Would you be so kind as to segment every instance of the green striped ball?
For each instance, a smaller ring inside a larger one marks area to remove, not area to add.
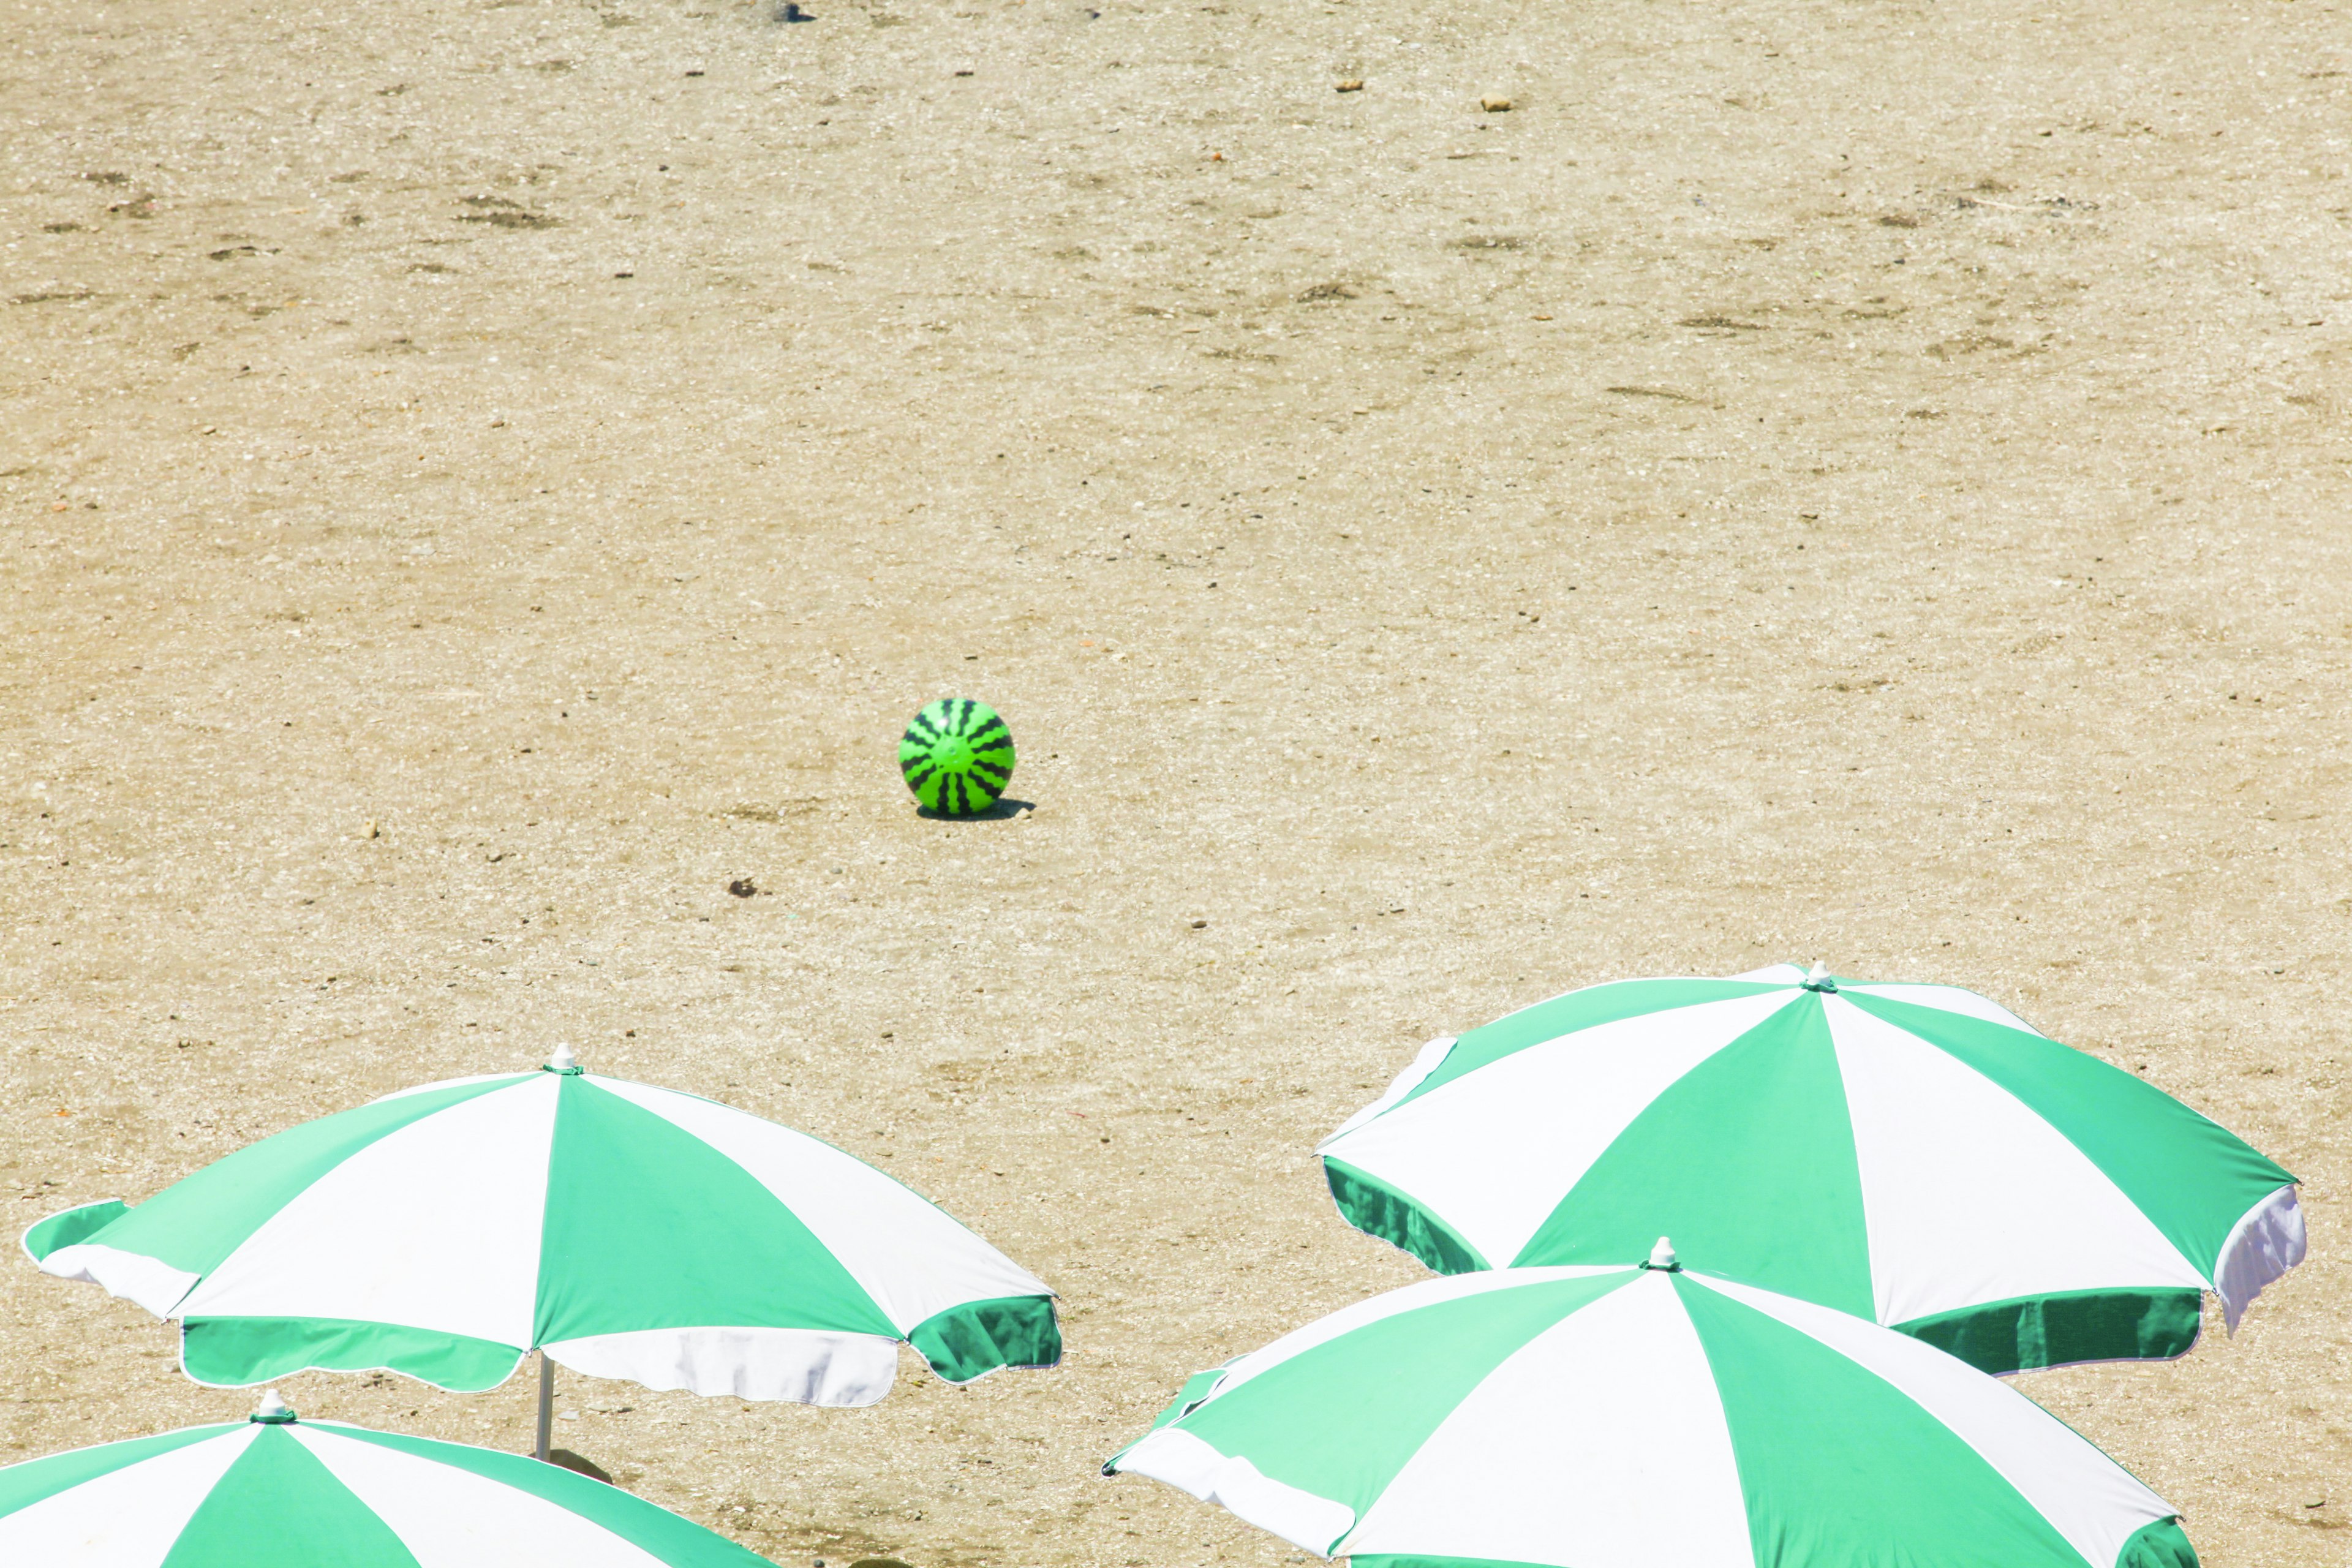
[[[903,776],[922,806],[947,816],[981,815],[993,805],[1009,782],[1015,764],[1014,744],[1004,721],[989,706],[969,699],[945,699],[929,703],[916,715],[899,744],[899,762]]]

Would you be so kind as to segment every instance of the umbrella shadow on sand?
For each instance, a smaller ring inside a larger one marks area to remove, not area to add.
[[[558,1448],[548,1454],[549,1461],[558,1466],[607,1485],[614,1484],[612,1475],[593,1461],[572,1450]]]
[[[953,815],[918,805],[917,815],[923,819],[956,824],[972,824],[1009,820],[1036,808],[1034,802],[1008,797],[1000,797],[984,811],[967,815]]]

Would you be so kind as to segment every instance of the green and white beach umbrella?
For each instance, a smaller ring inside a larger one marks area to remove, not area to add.
[[[663,1509],[580,1474],[511,1455],[328,1422],[299,1420],[271,1395],[251,1419],[77,1449],[0,1468],[0,1563],[42,1568],[771,1568],[766,1559]]]
[[[2189,1568],[2197,1558],[2165,1501],[2025,1396],[1932,1347],[1837,1310],[1664,1266],[1508,1269],[1429,1281],[1358,1303],[1191,1381],[1157,1426],[1104,1468],[1160,1479],[1311,1552],[1372,1568]]]
[[[661,1388],[845,1406],[877,1401],[895,1380],[898,1342],[910,1342],[942,1379],[961,1384],[1001,1366],[1054,1365],[1061,1346],[1050,1289],[891,1177],[819,1141],[705,1098],[583,1073],[562,1050],[546,1069],[427,1085],[283,1131],[206,1166],[135,1208],[110,1202],[59,1213],[28,1230],[25,1247],[47,1273],[89,1281],[183,1324],[183,1368],[215,1385],[249,1385],[304,1369],[391,1369],[453,1390],[480,1390],[503,1382],[532,1348],[576,1372]]]
[[[1637,1261],[1659,1229],[1672,1233],[1692,1267],[1849,1311],[1930,1341],[1988,1372],[2185,1353],[2199,1334],[2202,1290],[2217,1292],[2231,1330],[2256,1293],[2304,1258],[2305,1235],[2292,1175],[2217,1124],[2128,1073],[2053,1041],[1986,998],[1949,985],[1854,983],[1783,964],[1727,979],[1641,979],[1580,989],[1428,1047],[1383,1095],[1320,1145],[1327,1178],[1344,1216],[1446,1273],[1509,1266]]]

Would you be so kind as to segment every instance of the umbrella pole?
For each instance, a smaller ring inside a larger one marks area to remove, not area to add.
[[[541,1461],[549,1461],[554,1387],[552,1364],[543,1349],[540,1352],[540,1380],[537,1408],[535,1458]]]

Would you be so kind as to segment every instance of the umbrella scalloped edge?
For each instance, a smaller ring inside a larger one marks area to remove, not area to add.
[[[2131,1537],[2119,1552],[2115,1568],[2200,1568],[2200,1559],[2176,1517],[2152,1522]]]
[[[2213,1285],[2221,1300],[2227,1327],[2233,1334],[2246,1309],[2262,1290],[2305,1258],[2308,1239],[2295,1185],[2289,1184],[2273,1190],[2239,1219],[2221,1250],[2213,1273]]]
[[[552,1360],[583,1375],[635,1381],[651,1388],[842,1407],[868,1405],[886,1395],[897,1377],[898,1342],[887,1336],[721,1324],[639,1331],[551,1342],[545,1348]],[[506,1382],[528,1353],[528,1348],[399,1325],[325,1318],[195,1317],[183,1322],[183,1370],[194,1381],[215,1387],[247,1387],[307,1370],[394,1372],[455,1391],[479,1392]],[[918,1325],[907,1338],[942,1380],[961,1384],[1005,1366],[1045,1368],[1058,1364],[1063,1346],[1051,1298],[1020,1297],[963,1304]]]
[[[893,1385],[898,1369],[898,1340],[879,1335],[798,1329],[751,1327],[703,1327],[642,1330],[551,1342],[544,1348],[551,1360],[583,1375],[631,1381],[658,1391],[684,1389],[702,1395],[730,1395],[753,1401],[786,1401],[826,1407],[862,1407],[880,1401]]]
[[[963,1303],[937,1314],[908,1331],[907,1339],[942,1381],[963,1384],[1001,1368],[1044,1369],[1058,1365],[1064,1350],[1053,1300],[1043,1296],[1016,1296]]]
[[[76,1246],[128,1212],[130,1206],[121,1199],[110,1199],[54,1213],[35,1223],[23,1234],[21,1244],[29,1258],[37,1264],[61,1249]]]
[[[1105,1467],[1108,1472],[1141,1474],[1179,1488],[1201,1500],[1223,1506],[1237,1517],[1310,1552],[1327,1557],[1357,1522],[1354,1511],[1343,1504],[1266,1477],[1245,1458],[1226,1455],[1188,1431],[1163,1427],[1149,1433]]]
[[[1414,1200],[1360,1169],[1327,1155],[1322,1159],[1327,1183],[1342,1217],[1355,1228],[1396,1246],[1440,1274],[1454,1275],[1488,1269],[1491,1266],[1474,1247]]]
[[[1937,1348],[1994,1375],[2102,1362],[2178,1359],[2194,1347],[2201,1330],[2202,1292],[2195,1287],[2060,1292],[1983,1304],[1889,1326]]]
[[[341,1318],[254,1317],[185,1318],[182,1325],[182,1369],[192,1380],[214,1387],[248,1387],[308,1370],[343,1372],[391,1371],[455,1392],[480,1392],[499,1385],[511,1376],[528,1352],[523,1348],[442,1331]]]

